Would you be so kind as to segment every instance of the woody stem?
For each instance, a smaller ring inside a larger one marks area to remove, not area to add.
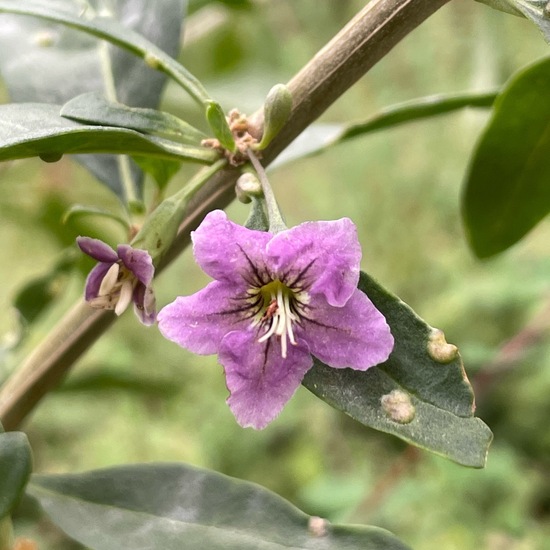
[[[382,58],[402,39],[450,0],[372,0],[287,84],[293,99],[292,112],[285,126],[263,152],[263,161],[266,166],[337,99]],[[7,431],[16,429],[47,392],[52,389],[77,360],[116,318],[107,312],[93,310],[84,304],[77,304],[72,312],[68,313],[36,349],[32,355],[0,389],[0,419]],[[215,208],[223,208],[233,200],[235,182],[240,174],[239,170],[228,167],[216,173],[187,205],[178,236],[161,260],[157,273],[180,254],[190,243],[190,231],[196,228],[208,212]],[[253,122],[260,131],[263,125],[263,109],[253,117]]]

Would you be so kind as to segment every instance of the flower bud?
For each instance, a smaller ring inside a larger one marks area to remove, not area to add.
[[[292,107],[292,97],[290,92],[284,84],[277,84],[269,92],[264,105],[264,129],[261,141],[255,148],[260,150],[264,149],[280,131],[287,121],[290,115]]]
[[[250,203],[253,197],[259,197],[263,196],[261,185],[256,175],[246,172],[239,177],[236,183],[235,189],[237,198],[240,202],[246,204]]]

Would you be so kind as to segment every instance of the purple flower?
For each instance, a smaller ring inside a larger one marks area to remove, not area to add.
[[[118,316],[126,310],[129,305],[133,300],[135,313],[144,325],[150,325],[154,323],[156,317],[155,306],[155,299],[151,285],[154,273],[154,267],[151,257],[147,251],[133,248],[127,244],[118,245],[116,253],[110,246],[100,240],[87,237],[77,237],[77,244],[83,252],[99,262],[88,275],[85,290],[85,299],[92,307],[100,309],[113,309]]]
[[[244,427],[263,428],[276,417],[298,387],[313,363],[312,354],[332,367],[365,370],[387,359],[393,347],[393,338],[385,319],[363,292],[357,289],[361,252],[355,225],[347,218],[336,221],[309,222],[276,234],[248,229],[229,221],[223,211],[213,211],[207,215],[198,229],[192,234],[195,258],[204,271],[216,280],[192,296],[180,297],[160,311],[158,317],[160,331],[165,337],[198,354],[217,354],[224,369],[230,395],[228,403],[238,422]]]

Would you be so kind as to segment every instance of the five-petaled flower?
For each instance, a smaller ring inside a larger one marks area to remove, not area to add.
[[[99,262],[88,275],[85,290],[85,299],[92,307],[100,309],[113,309],[118,316],[133,302],[136,315],[144,325],[152,325],[155,321],[156,316],[154,295],[151,285],[154,274],[154,266],[150,255],[146,250],[136,249],[126,243],[118,245],[116,252],[109,246],[100,240],[87,237],[77,237],[77,244],[83,252]]]
[[[384,317],[357,287],[361,254],[355,225],[347,218],[336,221],[308,222],[276,234],[248,229],[231,222],[222,211],[213,211],[207,215],[198,229],[192,234],[195,258],[204,271],[214,279],[202,290],[191,296],[179,297],[160,311],[158,317],[160,331],[165,337],[198,354],[217,354],[224,369],[230,395],[228,403],[238,422],[244,427],[263,428],[276,417],[298,387],[313,363],[312,354],[332,367],[365,370],[387,359],[393,347],[393,338]]]

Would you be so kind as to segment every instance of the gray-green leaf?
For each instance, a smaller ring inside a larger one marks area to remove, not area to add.
[[[477,257],[487,257],[503,251],[518,241],[550,212],[550,162],[548,154],[550,150],[550,104],[547,99],[550,88],[550,57],[515,74],[496,100],[493,114],[484,131],[473,155],[466,178],[463,200],[463,217],[469,242]]]
[[[376,283],[373,279],[362,272],[358,288],[365,293],[387,320],[395,340],[394,350],[386,362],[364,372],[347,369],[333,369],[316,360],[314,368],[307,373],[303,383],[308,389],[334,407],[346,413],[363,424],[397,436],[412,444],[448,458],[465,466],[484,467],[492,433],[480,419],[474,417],[473,392],[465,374],[461,359],[455,346],[446,343],[442,333],[430,327],[403,302]]]
[[[219,550],[406,550],[406,546],[386,530],[365,526],[332,526],[311,518],[280,497],[257,485],[227,477],[219,473],[178,464],[161,464],[131,465],[73,475],[34,476],[26,491],[38,500],[51,519],[71,537],[93,550],[119,550],[126,547],[135,550],[161,549],[166,550],[198,549]]]
[[[216,101],[207,101],[205,105],[206,118],[211,129],[223,148],[233,152],[236,151],[236,145],[230,128],[226,119],[225,114],[221,106]]]
[[[29,443],[25,434],[21,432],[14,432],[2,433],[0,428],[0,520],[9,514],[18,502],[24,491],[32,470],[32,453]]]
[[[23,3],[13,0],[0,0],[0,11],[16,14],[34,16],[65,25],[107,41],[128,51],[144,60],[149,67],[166,73],[185,89],[201,104],[210,99],[200,82],[192,75],[177,61],[142,35],[125,26],[114,19],[100,16],[90,17],[79,17],[65,11],[50,9],[50,3],[37,0],[29,0]],[[140,7],[135,5],[135,1],[129,4],[128,14],[133,16],[140,15]],[[174,20],[174,14],[167,9],[164,3],[155,2],[170,19]],[[141,18],[146,10],[141,9]],[[178,25],[182,22],[179,18]]]
[[[35,102],[61,104],[82,93],[93,90],[114,92],[118,101],[133,106],[157,108],[166,79],[166,75],[147,66],[143,59],[121,48],[104,45],[92,34],[70,28],[71,21],[75,19],[82,25],[93,25],[93,10],[100,7],[100,2],[91,0],[88,9],[82,14],[83,3],[78,0],[48,1],[37,2],[32,0],[23,2],[2,2],[0,9],[31,15],[41,15],[47,19],[7,14],[2,14],[0,29],[0,68],[13,100],[17,102]],[[179,0],[114,0],[109,3],[121,29],[128,27],[126,35],[136,36],[138,32],[169,55],[174,56],[178,53],[185,0]],[[120,158],[112,155],[79,155],[75,158],[83,164],[101,181],[123,198],[127,198],[122,186]],[[136,166],[130,165],[134,187],[141,188],[142,175]],[[61,26],[51,21],[66,23]],[[99,17],[99,23],[108,19]]]
[[[308,128],[287,148],[276,159],[272,166],[278,166],[297,159],[318,154],[330,148],[355,138],[365,136],[376,131],[388,129],[407,123],[421,120],[449,113],[469,107],[478,108],[490,108],[498,93],[494,91],[486,92],[469,92],[457,94],[440,94],[418,98],[388,107],[365,120],[349,124],[313,124]]]
[[[40,156],[48,160],[56,160],[63,154],[108,152],[123,154],[152,156],[169,160],[187,160],[209,164],[219,157],[213,150],[203,147],[183,144],[154,136],[145,135],[130,129],[104,126],[86,125],[59,116],[59,106],[45,104],[25,103],[0,105],[0,161]]]
[[[132,129],[144,133],[155,135],[190,144],[199,145],[206,136],[201,132],[186,122],[171,114],[154,109],[146,108],[129,107],[121,103],[108,101],[100,92],[89,92],[75,97],[62,106],[60,114],[64,117],[81,122],[109,126],[113,126]]]

